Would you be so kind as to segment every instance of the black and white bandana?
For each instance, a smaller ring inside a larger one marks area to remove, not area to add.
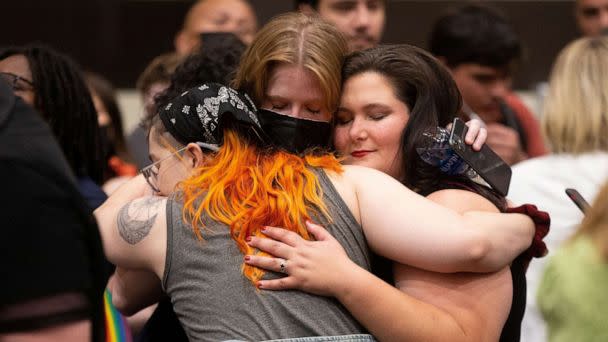
[[[191,142],[201,142],[220,147],[223,141],[223,125],[226,120],[235,121],[241,125],[251,127],[255,137],[261,141],[264,135],[257,114],[257,110],[249,96],[226,86],[216,83],[206,83],[197,87],[191,88],[175,98],[159,111],[159,115],[167,131],[177,140],[183,144],[187,144]]]

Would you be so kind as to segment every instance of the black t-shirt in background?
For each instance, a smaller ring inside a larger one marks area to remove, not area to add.
[[[75,179],[49,127],[35,111],[13,95],[12,91],[4,82],[0,82],[0,234],[0,277],[2,284],[0,295],[0,333],[31,330],[89,318],[93,323],[93,340],[103,339],[103,292],[107,279],[100,237],[92,212],[78,191]],[[10,312],[28,303],[61,297],[67,295],[84,299],[78,303],[67,300],[36,310],[22,310],[16,317]]]

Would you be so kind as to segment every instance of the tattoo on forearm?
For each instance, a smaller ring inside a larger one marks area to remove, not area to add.
[[[128,203],[120,209],[117,219],[117,226],[121,237],[129,244],[134,245],[142,241],[149,233],[155,221],[159,204],[163,199],[160,197],[153,196]]]

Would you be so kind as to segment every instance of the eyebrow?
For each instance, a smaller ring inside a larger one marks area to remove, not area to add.
[[[376,103],[371,103],[366,105],[362,108],[365,110],[377,109],[389,109],[390,107],[384,104]]]
[[[364,111],[368,111],[374,109],[390,109],[390,106],[384,104],[376,103],[369,103],[371,104],[366,104],[363,108]],[[352,113],[353,111],[345,107],[338,107],[337,111],[340,112],[345,112]]]

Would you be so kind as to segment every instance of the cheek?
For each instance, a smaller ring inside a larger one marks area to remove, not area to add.
[[[158,177],[159,185],[159,189],[163,195],[168,195],[172,193],[176,190],[176,185],[181,181],[187,178],[187,170],[183,166],[177,163],[172,167],[168,168],[165,170],[161,170]]]
[[[31,91],[16,91],[15,94],[16,95],[20,97],[25,103],[32,107],[36,106],[35,105],[35,97],[33,92]]]
[[[337,151],[341,153],[346,153],[350,144],[350,138],[348,133],[348,129],[345,127],[337,127],[334,132],[334,145]]]

